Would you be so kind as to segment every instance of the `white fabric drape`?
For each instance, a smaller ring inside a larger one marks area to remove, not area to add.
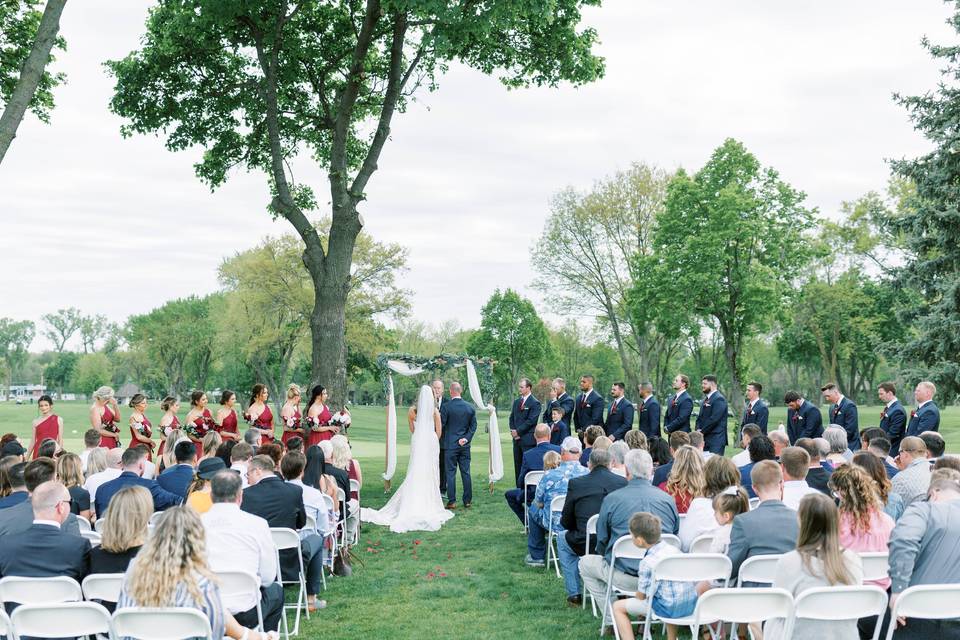
[[[489,456],[489,481],[492,485],[503,477],[503,462],[501,441],[495,407],[491,404],[484,405],[482,396],[473,362],[469,358],[466,362],[467,369],[468,389],[474,403],[479,410],[486,410],[488,414]]]
[[[382,475],[383,479],[387,481],[391,480],[395,472],[397,459],[396,454],[397,424],[397,419],[394,389],[392,375],[388,374],[388,396],[387,419],[386,449],[385,453],[386,459],[386,470]]]

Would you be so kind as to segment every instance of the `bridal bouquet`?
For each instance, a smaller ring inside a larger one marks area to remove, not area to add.
[[[296,429],[300,428],[300,420],[295,416],[291,416],[285,420],[285,424],[288,428],[292,429]]]
[[[244,412],[243,414],[243,418],[247,425],[252,427],[256,426],[255,420],[252,419],[250,414],[248,412]]]
[[[309,416],[305,419],[311,431],[319,431],[320,427],[323,426],[318,416]]]
[[[105,430],[117,434],[121,433],[119,428],[114,421],[110,420],[112,421],[106,422],[102,422],[101,428]]]

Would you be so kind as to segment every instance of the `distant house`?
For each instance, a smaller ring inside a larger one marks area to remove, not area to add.
[[[117,390],[116,395],[120,404],[126,406],[130,399],[135,395],[142,392],[141,388],[132,383],[125,383]]]
[[[14,400],[20,403],[25,402],[35,402],[46,392],[47,386],[39,384],[23,384],[19,385],[15,384],[8,388],[4,387],[0,387],[0,396],[7,400]]]

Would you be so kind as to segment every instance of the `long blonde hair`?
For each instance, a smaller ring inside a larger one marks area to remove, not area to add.
[[[107,463],[106,450],[98,447],[91,450],[88,455],[86,471],[86,479],[97,473],[104,471],[107,467]]]
[[[214,455],[219,447],[223,442],[222,436],[215,431],[211,431],[204,436],[202,443],[203,456],[205,457]]]
[[[700,497],[705,496],[705,475],[703,459],[699,450],[689,445],[684,445],[676,453],[666,486],[666,491],[675,497],[687,493],[694,497]]]
[[[338,434],[329,439],[333,448],[332,455],[331,464],[336,467],[345,470],[349,470],[352,457],[349,442],[345,436]]]
[[[149,520],[154,511],[152,497],[150,491],[143,487],[134,485],[119,490],[110,501],[111,509],[107,509],[100,548],[113,553],[122,553],[133,547],[143,545],[147,537]]]
[[[79,487],[84,484],[84,477],[82,469],[82,464],[79,455],[72,453],[63,453],[57,460],[57,475],[59,480],[68,488],[76,486]]]
[[[854,579],[845,564],[839,540],[839,515],[837,507],[832,500],[822,493],[816,492],[806,496],[801,500],[798,511],[799,519],[799,531],[796,548],[801,558],[804,569],[810,576],[815,576],[812,559],[817,558],[822,562],[823,576],[830,586],[841,584],[850,585],[854,583]]]
[[[216,577],[209,569],[206,558],[205,533],[201,519],[190,507],[178,506],[166,510],[134,561],[126,590],[139,607],[162,607],[173,606],[177,587],[182,583],[192,599],[198,604],[204,602],[197,583],[198,574],[215,583]]]

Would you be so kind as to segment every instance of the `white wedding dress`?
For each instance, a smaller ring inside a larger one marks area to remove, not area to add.
[[[439,441],[436,435],[434,419],[435,409],[433,392],[429,386],[423,386],[418,397],[417,412],[411,444],[407,473],[401,485],[385,506],[378,510],[361,508],[361,521],[389,527],[391,531],[398,533],[410,531],[438,531],[442,524],[455,514],[445,509],[439,488]]]

